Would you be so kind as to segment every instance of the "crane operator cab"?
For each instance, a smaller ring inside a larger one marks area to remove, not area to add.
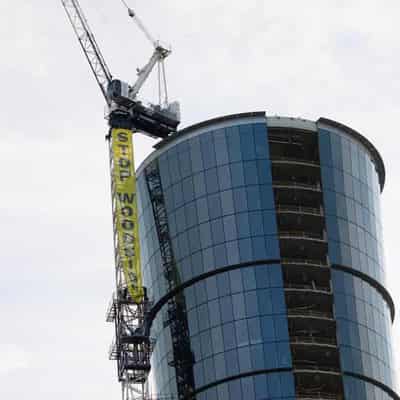
[[[115,111],[124,111],[129,112],[133,127],[143,131],[151,136],[156,137],[164,138],[175,132],[180,122],[180,116],[179,103],[175,102],[171,103],[165,108],[158,105],[144,105],[141,101],[131,97],[131,87],[126,83],[119,80],[112,80],[109,84],[107,90],[107,96],[116,107],[111,107],[110,112],[110,116]]]

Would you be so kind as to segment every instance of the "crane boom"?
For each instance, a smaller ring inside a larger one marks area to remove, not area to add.
[[[147,64],[143,68],[138,70],[138,79],[130,90],[130,94],[132,98],[135,98],[145,82],[152,71],[156,63],[160,62],[170,54],[170,51],[161,47],[156,47],[151,58]]]
[[[97,82],[109,106],[110,105],[110,101],[107,95],[107,88],[112,79],[112,76],[107,65],[98,45],[81,8],[77,0],[62,0],[62,4],[66,11],[69,19],[85,55],[94,74]]]

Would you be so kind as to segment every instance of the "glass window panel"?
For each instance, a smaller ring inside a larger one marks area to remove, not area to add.
[[[221,316],[222,322],[224,323],[233,321],[233,312],[232,301],[231,296],[225,296],[227,297],[220,298]]]
[[[226,366],[224,353],[222,353],[214,356],[214,361],[216,374],[216,378],[217,380],[224,379],[226,376]]]
[[[212,168],[205,171],[205,180],[207,193],[210,194],[214,193],[218,191],[219,191],[219,186],[218,181],[217,170],[216,168]]]
[[[193,274],[191,266],[191,261],[190,257],[188,257],[181,261],[181,272],[182,280],[185,281],[186,281],[192,278],[193,276]]]
[[[255,158],[255,146],[253,133],[252,126],[250,125],[241,125],[239,128],[240,140],[242,156],[243,160],[250,160]]]
[[[263,230],[265,235],[276,235],[277,233],[276,215],[275,211],[263,211],[262,214],[262,219],[260,222],[260,224],[262,220],[263,226]]]
[[[209,198],[208,199],[208,203],[210,219],[213,219],[221,217],[222,213],[221,202],[219,194],[218,193],[207,197]]]
[[[258,123],[253,125],[254,136],[255,146],[256,157],[260,159],[261,158],[269,158],[269,146],[267,136],[267,128],[265,124],[261,123]]]
[[[203,273],[204,272],[203,257],[202,252],[198,252],[191,255],[192,262],[190,263],[192,264],[193,276],[197,276]]]
[[[264,400],[269,399],[269,393],[267,383],[266,375],[262,374],[264,375],[255,375],[254,378],[255,396],[256,400]]]
[[[249,220],[250,230],[251,236],[260,236],[264,234],[263,223],[263,213],[259,211],[254,211],[249,213]]]
[[[246,186],[247,185],[257,185],[258,183],[258,174],[256,161],[247,161],[243,163],[245,181]]]
[[[217,275],[217,282],[219,297],[221,297],[229,295],[231,291],[230,286],[230,282],[228,273],[222,273]]]
[[[250,186],[246,187],[248,209],[251,210],[260,210],[261,208],[261,197],[260,188],[257,184],[257,186]]]
[[[334,169],[334,173],[333,177],[334,179],[334,183],[335,191],[339,193],[344,193],[345,189],[344,188],[344,176],[342,171],[340,170]]]
[[[269,160],[257,160],[257,164],[258,182],[260,184],[272,184],[271,164]]]
[[[211,132],[207,132],[209,133],[202,134],[200,137],[200,141],[203,160],[205,169],[215,167],[216,163],[215,148],[214,143],[213,136]]]
[[[185,289],[184,290],[185,297],[186,301],[186,304],[188,309],[192,309],[196,304],[195,291],[194,286],[190,286]]]
[[[218,297],[218,292],[216,276],[213,276],[206,279],[206,285],[207,295],[209,300],[214,299]]]
[[[207,198],[201,198],[196,201],[197,205],[197,208],[199,223],[201,223],[209,220],[208,205]]]
[[[227,265],[228,264],[228,260],[226,248],[225,244],[222,244],[214,247],[214,253],[216,269]]]
[[[196,309],[193,309],[188,312],[188,320],[190,335],[193,336],[197,334],[199,330],[199,327],[198,322]]]
[[[213,327],[221,324],[221,313],[219,309],[219,303],[218,299],[214,299],[216,300],[213,300],[208,303],[208,307],[210,318],[210,325]]]
[[[340,137],[339,135],[331,133],[330,135],[331,145],[331,154],[333,162],[334,167],[338,169],[343,169],[342,154],[341,144]]]
[[[179,182],[175,184],[172,187],[174,199],[174,207],[176,208],[181,207],[184,203],[183,191],[182,184],[183,183]]]
[[[218,168],[218,177],[219,187],[221,191],[224,190],[231,188],[232,186],[231,178],[230,167],[229,165],[223,165]]]
[[[237,293],[232,295],[233,311],[235,320],[238,320],[247,317],[245,309],[245,304],[244,297],[243,293]]]
[[[284,293],[282,289],[271,289],[271,293],[273,308],[273,312],[276,314],[285,314],[286,312],[286,305],[285,300]]]
[[[262,334],[264,342],[274,342],[275,340],[275,334],[274,319],[270,316],[265,316],[261,317],[261,322]]]
[[[226,383],[223,384],[218,386],[217,391],[218,389],[218,400],[230,400],[229,395],[229,391],[228,384]]]
[[[193,253],[201,249],[200,236],[198,227],[195,226],[188,231],[188,236],[190,252]]]
[[[213,353],[212,348],[212,346],[210,332],[209,330],[206,330],[200,334],[200,340],[202,353],[202,357],[203,359],[208,357]]]
[[[214,140],[216,156],[216,161],[218,165],[226,164],[229,162],[228,149],[225,134],[225,130],[223,129],[219,129],[214,132]]]
[[[179,153],[178,155],[179,161],[179,166],[181,171],[181,175],[183,178],[188,176],[192,174],[192,170],[189,149],[188,147],[187,150]]]
[[[240,161],[241,159],[241,146],[238,127],[230,127],[226,129],[226,136],[228,147],[228,151],[230,162]]]
[[[248,324],[249,335],[250,343],[253,344],[257,344],[262,343],[263,340],[262,335],[261,328],[260,319],[261,318],[258,317],[254,318],[250,318],[247,320]]]
[[[257,266],[255,269],[257,285],[257,288],[268,288],[270,285],[269,277],[269,273],[268,268],[269,270],[269,265],[264,265],[260,266]]]
[[[334,190],[333,170],[332,167],[322,166],[321,167],[321,175],[322,185],[324,190]]]
[[[252,260],[253,259],[252,248],[252,244],[251,239],[242,239],[238,241],[239,243],[239,247],[240,261],[243,262],[248,262]]]
[[[194,354],[195,360],[199,361],[202,358],[201,353],[200,336],[198,335],[191,337],[191,348]]]
[[[237,241],[233,241],[226,243],[226,247],[228,263],[230,265],[234,265],[239,263],[240,261],[239,249]]]
[[[221,198],[222,214],[225,215],[229,215],[234,213],[234,205],[233,194],[232,190],[228,190],[220,193]]]
[[[201,245],[203,249],[208,247],[212,245],[212,243],[211,228],[210,223],[206,222],[208,223],[206,223],[199,225],[200,237]]]
[[[178,159],[176,151],[173,155],[172,152],[169,156],[169,162],[170,172],[171,182],[172,184],[180,180],[181,180],[181,176]]]
[[[343,164],[343,168],[346,172],[351,173],[351,156],[350,141],[343,137],[341,138],[342,152]]]
[[[246,318],[235,322],[237,345],[238,347],[247,346],[249,345],[249,335]],[[250,359],[250,354],[249,356],[249,361]]]
[[[260,190],[260,194],[261,208],[265,210],[274,210],[275,208],[274,201],[273,190],[271,185],[261,185],[259,186]]]
[[[255,371],[265,369],[264,353],[263,346],[262,344],[258,344],[250,347],[251,356],[253,371]]]
[[[236,344],[236,337],[234,325],[233,323],[226,323],[228,324],[223,325],[223,330],[224,348],[225,350],[229,350],[237,347]]]
[[[196,203],[194,202],[190,202],[192,203],[187,204],[184,209],[186,218],[186,223],[187,227],[191,227],[198,224],[197,213]]]
[[[276,343],[277,353],[277,362],[278,368],[290,368],[291,366],[291,353],[289,345],[289,343],[287,342]]]
[[[283,287],[283,282],[282,269],[280,265],[270,265],[268,269],[270,281],[271,283],[271,287]]]
[[[205,177],[204,172],[201,172],[193,176],[193,182],[194,190],[196,198],[198,198],[204,196],[206,193]]]
[[[254,237],[251,239],[252,243],[253,259],[256,260],[262,260],[267,258],[268,257],[265,238],[262,236],[258,236],[260,237]]]
[[[241,214],[236,214],[237,227],[238,237],[241,238],[246,238],[250,236],[250,232],[249,215],[246,213],[239,213]]]
[[[240,187],[244,185],[244,177],[243,164],[241,163],[232,163],[234,164],[230,164],[232,187]]]
[[[254,268],[250,267],[246,268],[241,269],[242,276],[244,288],[247,291],[256,289],[256,280]]]
[[[212,357],[205,360],[204,361],[204,380],[205,384],[215,381],[215,375],[214,360]]]
[[[215,261],[213,248],[211,247],[206,249],[205,248],[202,252],[203,256],[203,264],[204,272],[206,272],[214,270],[215,266]]]
[[[208,308],[208,304],[206,303],[198,307],[198,315],[199,327],[200,331],[208,330],[210,327],[209,315]]]
[[[292,373],[287,372],[285,373],[280,373],[280,377],[281,385],[282,396],[289,397],[294,397],[295,395],[295,384],[294,377]]]
[[[237,375],[239,374],[239,362],[237,352],[236,350],[230,350],[225,353],[226,367],[226,371],[228,376]],[[238,400],[241,400],[240,396]],[[231,394],[231,399],[232,397],[232,392]]]
[[[253,377],[249,376],[251,377],[242,378],[241,381],[241,383],[243,395],[243,399],[250,400],[254,400],[255,398],[254,386]]]
[[[319,143],[320,157],[321,165],[332,165],[331,149],[329,132],[324,130],[320,130],[319,133]]]
[[[231,288],[231,292],[233,293],[242,292],[243,290],[243,285],[241,271],[240,269],[236,269],[229,272],[229,273]]]
[[[222,330],[221,326],[217,326],[217,327],[211,329],[211,340],[212,338],[213,349],[214,353],[220,353],[224,351],[224,343]]]
[[[233,196],[234,200],[235,210],[238,213],[245,211],[247,211],[248,208],[247,203],[247,197],[246,188],[239,188],[233,190]]]
[[[204,377],[203,364],[201,363],[198,363],[194,364],[194,374],[195,382],[197,387],[200,387],[204,385]]]
[[[287,320],[287,316],[278,316],[274,318],[275,323],[275,327],[276,337],[278,341],[289,341],[288,325]]]
[[[239,367],[240,373],[242,373],[247,372],[251,370],[251,362],[250,351],[249,347],[245,346],[247,347],[242,347],[238,348],[238,353]]]
[[[258,290],[257,292],[258,296],[258,306],[260,315],[272,315],[272,302],[270,289],[265,289],[263,290]]]
[[[207,301],[207,295],[206,286],[204,281],[200,281],[195,284],[195,290],[197,302],[197,305],[199,305]]]
[[[161,178],[162,185],[164,189],[169,187],[170,185],[169,163],[167,157],[167,153],[165,153],[159,156],[159,167]]]
[[[240,380],[233,380],[235,381],[231,381],[228,383],[230,394],[230,399],[235,400],[241,400],[243,399],[242,394]]]
[[[214,245],[217,244],[223,243],[225,241],[225,237],[222,219],[219,219],[221,218],[211,221],[211,228],[213,243]]]
[[[204,169],[203,165],[202,154],[200,145],[200,141],[199,137],[195,137],[190,140],[190,157],[192,162],[192,166],[193,172],[198,172],[203,170]]]
[[[282,396],[280,380],[280,374],[268,374],[267,377],[268,385],[271,397],[273,398],[277,398]]]
[[[245,294],[246,314],[248,318],[254,317],[259,314],[258,313],[258,306],[257,293],[256,291],[252,291],[250,292],[246,292]]]

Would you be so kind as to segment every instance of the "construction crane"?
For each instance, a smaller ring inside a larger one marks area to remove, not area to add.
[[[169,103],[166,83],[164,61],[172,51],[163,46],[152,37],[134,11],[122,0],[128,10],[129,15],[151,43],[154,49],[151,58],[145,66],[137,70],[137,81],[131,85],[122,80],[114,79],[107,65],[83,12],[78,0],[61,0],[76,35],[107,104],[107,117],[110,129],[106,137],[109,143],[112,197],[116,283],[116,290],[107,313],[107,321],[115,323],[115,340],[110,351],[110,358],[117,361],[119,381],[122,385],[123,400],[145,399],[145,385],[150,369],[150,358],[154,343],[150,337],[150,319],[151,303],[143,286],[141,272],[138,221],[136,195],[136,179],[134,166],[132,137],[134,132],[140,132],[155,138],[164,138],[175,132],[180,122],[179,102]],[[137,96],[156,65],[158,65],[159,100],[158,104],[145,105]],[[185,398],[183,393],[179,398]]]

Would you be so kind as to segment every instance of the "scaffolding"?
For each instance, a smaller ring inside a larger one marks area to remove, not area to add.
[[[178,400],[187,400],[193,398],[194,388],[194,377],[193,372],[194,356],[191,348],[185,298],[182,291],[179,291],[167,300],[167,318],[164,322],[165,327],[169,326],[171,335],[173,351],[173,359],[169,361],[169,365],[175,368],[176,380],[178,396]],[[172,292],[179,287],[181,283],[174,255],[169,229],[168,220],[163,191],[158,161],[155,161],[146,167],[145,172],[146,182],[153,212],[156,229],[159,243],[165,278],[167,283],[168,292]]]

